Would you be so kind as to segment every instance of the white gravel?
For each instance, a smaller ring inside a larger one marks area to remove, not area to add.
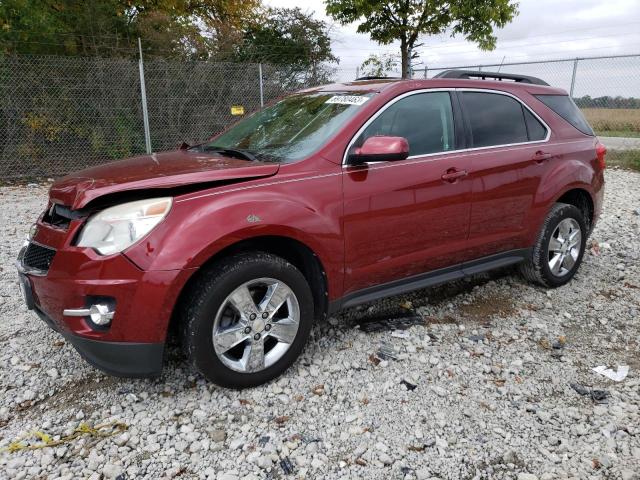
[[[639,479],[640,466],[640,173],[609,170],[605,210],[591,241],[599,243],[599,256],[590,250],[576,279],[564,288],[548,291],[528,285],[510,270],[381,302],[349,312],[316,327],[305,354],[284,376],[268,385],[240,392],[221,389],[202,380],[173,353],[160,380],[123,380],[105,376],[86,364],[73,349],[21,304],[13,262],[21,241],[45,203],[46,187],[0,187],[0,448],[36,429],[54,437],[67,434],[80,424],[119,421],[130,426],[127,432],[109,438],[81,437],[54,448],[0,454],[0,478],[205,478],[222,479],[291,478],[544,479],[587,478]],[[411,327],[408,338],[386,332],[363,334],[352,321],[371,313],[399,311],[406,300],[427,320],[428,325]],[[591,371],[596,365],[630,365],[629,376],[618,384]],[[611,392],[607,403],[599,404],[568,386],[572,382]],[[370,358],[384,341],[395,348],[397,358],[372,363]],[[294,472],[287,474],[279,461],[289,459]],[[409,391],[401,380],[418,386]]]

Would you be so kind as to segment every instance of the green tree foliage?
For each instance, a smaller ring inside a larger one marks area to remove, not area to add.
[[[313,18],[311,14],[305,13],[299,8],[288,9],[280,8],[270,8],[265,10],[259,21],[245,27],[242,42],[236,46],[235,61],[265,63],[278,66],[284,81],[290,89],[295,87],[289,84],[286,77],[295,82],[306,83],[320,83],[328,79],[332,72],[329,64],[339,61],[332,53],[329,26],[324,22]]]
[[[359,75],[364,77],[365,76],[381,77],[396,69],[400,62],[396,55],[388,54],[383,54],[379,55],[371,54],[360,66],[359,71]]]
[[[0,5],[0,51],[7,53],[30,54],[135,57],[137,37],[142,37],[145,53],[172,57],[203,59],[214,58],[222,53],[232,51],[234,43],[242,38],[242,29],[248,24],[256,21],[260,12],[260,0],[90,0],[86,1],[70,0],[1,0]]]
[[[242,43],[237,46],[237,59],[274,64],[294,64],[305,67],[311,67],[325,61],[332,62],[338,61],[332,53],[328,25],[324,22],[313,18],[311,14],[305,13],[298,7],[292,9],[276,8],[267,9],[259,21],[249,25],[245,28]]]
[[[405,79],[409,75],[412,50],[419,45],[418,40],[420,35],[434,35],[449,33],[453,36],[461,35],[468,40],[475,43],[483,50],[491,50],[495,48],[496,38],[493,34],[494,27],[502,28],[517,14],[517,4],[509,0],[331,0],[325,0],[327,14],[342,24],[359,23],[357,30],[361,33],[368,33],[374,41],[384,44],[389,44],[395,41],[400,41],[402,75]]]
[[[583,108],[598,108],[621,109],[640,109],[640,98],[616,96],[616,97],[607,96],[597,97],[592,97],[588,95],[581,97],[574,97],[574,100],[578,107]]]

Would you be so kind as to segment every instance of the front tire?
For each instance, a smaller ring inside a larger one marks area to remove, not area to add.
[[[216,263],[202,273],[187,295],[181,318],[183,348],[191,363],[209,380],[221,386],[231,388],[245,388],[260,385],[280,375],[295,361],[302,351],[309,335],[314,317],[314,309],[312,292],[305,278],[297,268],[278,256],[261,252],[252,252],[235,255]]]
[[[535,244],[532,249],[529,258],[520,265],[520,271],[527,280],[549,288],[556,288],[569,282],[577,271],[583,258],[588,232],[582,211],[572,205],[557,202],[551,209],[545,220]]]

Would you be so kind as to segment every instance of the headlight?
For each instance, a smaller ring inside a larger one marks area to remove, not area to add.
[[[172,198],[166,197],[130,202],[108,208],[90,217],[80,234],[77,246],[93,248],[103,255],[120,252],[132,245],[147,234],[163,220],[170,210],[172,203]]]

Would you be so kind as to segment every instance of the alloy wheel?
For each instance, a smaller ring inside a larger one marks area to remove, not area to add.
[[[580,256],[582,245],[582,233],[578,222],[572,218],[564,218],[557,226],[554,230],[549,243],[548,250],[548,262],[549,268],[552,274],[557,277],[562,277],[568,274],[572,269]]]
[[[213,327],[213,344],[216,354],[225,366],[235,371],[246,373],[254,373],[266,369],[280,360],[295,340],[300,324],[300,307],[295,294],[287,284],[279,280],[271,278],[259,278],[242,284],[227,296],[218,310]]]

